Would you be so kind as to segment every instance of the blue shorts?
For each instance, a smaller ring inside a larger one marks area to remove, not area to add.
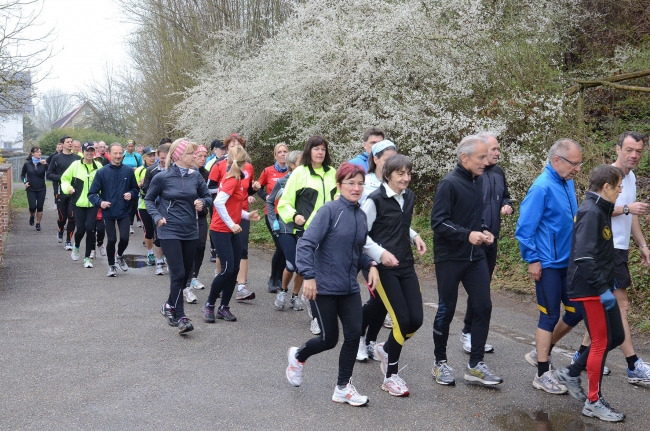
[[[538,328],[549,332],[553,331],[560,318],[561,304],[564,304],[565,313],[562,320],[569,326],[574,327],[583,319],[582,310],[578,302],[570,301],[567,292],[567,268],[543,268],[540,281],[535,281],[538,306],[540,313]]]

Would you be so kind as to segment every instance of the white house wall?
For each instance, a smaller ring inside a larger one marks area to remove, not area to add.
[[[7,150],[8,149],[12,149],[21,150],[23,147],[23,113],[0,113],[0,148]]]

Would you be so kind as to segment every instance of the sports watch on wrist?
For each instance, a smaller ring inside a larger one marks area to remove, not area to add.
[[[629,212],[629,207],[626,205],[624,205],[623,208],[623,214],[628,215],[629,215],[630,211]]]

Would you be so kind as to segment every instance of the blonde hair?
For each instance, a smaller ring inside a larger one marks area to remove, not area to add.
[[[228,152],[228,163],[230,164],[230,168],[223,180],[232,177],[240,181],[242,171],[244,164],[248,161],[248,156],[244,148],[245,147],[238,146],[236,147],[231,147]]]
[[[181,155],[189,153],[194,153],[194,152],[198,146],[195,142],[190,142],[188,138],[184,137],[176,140],[172,143],[167,154],[166,161],[166,166],[167,168],[171,167],[172,157],[179,145],[186,145],[185,149]]]
[[[285,142],[280,142],[274,146],[274,156],[278,154],[277,153],[280,147],[284,147],[288,152],[288,147]]]

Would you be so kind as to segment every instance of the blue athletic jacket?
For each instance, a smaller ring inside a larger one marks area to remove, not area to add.
[[[366,215],[357,203],[352,203],[342,196],[337,200],[328,202],[319,209],[309,227],[297,242],[296,263],[298,273],[307,280],[316,278],[317,293],[324,295],[347,295],[357,293],[361,290],[356,276],[361,268],[369,269],[372,261],[363,251],[367,234],[367,224]]]
[[[567,268],[569,261],[573,226],[578,207],[573,180],[563,180],[549,163],[545,168],[542,174],[534,181],[520,207],[520,214],[517,224],[515,235],[519,242],[522,258],[528,263],[540,262],[543,268]]]
[[[100,207],[102,201],[107,201],[111,203],[110,207],[102,210],[102,214],[103,218],[108,220],[129,217],[131,212],[131,201],[126,201],[123,196],[125,192],[131,192],[131,200],[137,200],[139,195],[139,190],[133,169],[127,165],[121,164],[117,167],[111,163],[98,170],[92,183],[88,191],[88,200],[96,207]]]

